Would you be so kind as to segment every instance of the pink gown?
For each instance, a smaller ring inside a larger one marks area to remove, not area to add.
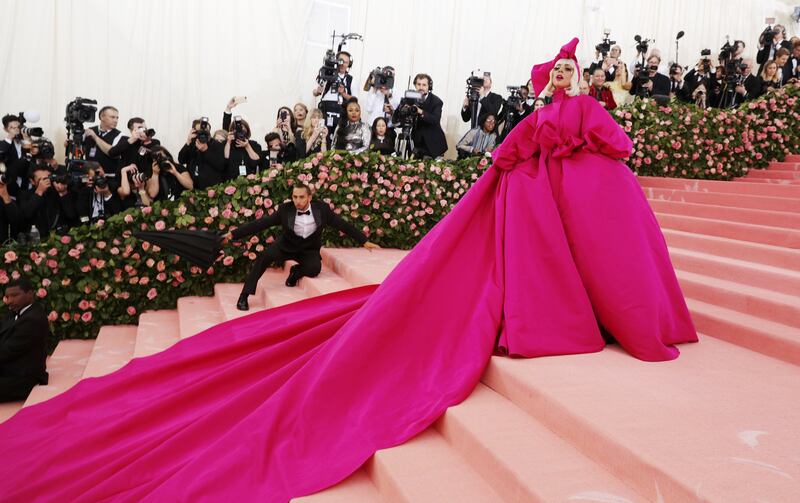
[[[265,311],[215,326],[158,354],[135,360],[110,376],[83,380],[63,395],[23,410],[0,427],[0,498],[4,501],[283,501],[323,489],[347,477],[377,450],[400,444],[430,426],[447,408],[469,397],[494,351],[525,357],[592,352],[605,347],[598,322],[633,356],[650,362],[677,358],[675,344],[697,340],[658,225],[633,174],[618,159],[630,154],[631,142],[593,98],[556,95],[555,101],[521,123],[495,153],[495,164],[379,286],[357,288]]]

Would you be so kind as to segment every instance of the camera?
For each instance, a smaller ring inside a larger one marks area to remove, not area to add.
[[[389,89],[392,89],[394,85],[394,69],[390,65],[385,67],[376,67],[372,72],[372,86],[376,88],[385,87]]]
[[[20,127],[20,133],[17,134],[16,139],[22,140],[24,134],[30,137],[35,138],[42,137],[44,134],[43,129],[39,127],[34,127],[30,128],[26,127]]]
[[[597,52],[601,53],[603,59],[610,51],[612,45],[616,44],[616,41],[610,40],[610,31],[605,29],[604,33],[604,37],[600,44],[596,44],[595,48]]]
[[[320,84],[336,82],[338,76],[338,72],[337,67],[339,62],[336,57],[336,53],[330,49],[325,52],[322,65],[319,70],[317,79]]]
[[[199,120],[199,128],[196,132],[196,140],[200,143],[206,144],[210,141],[211,137],[210,125],[208,117],[201,117]]]
[[[247,130],[240,116],[234,116],[233,118],[234,132],[234,136],[235,140],[240,141],[247,141]]]
[[[155,136],[156,132],[153,128],[146,129],[142,126],[141,125],[138,129],[139,132],[144,132],[145,136],[152,139]]]
[[[55,149],[53,143],[49,140],[45,138],[42,138],[32,144],[38,148],[38,154],[35,156],[42,159],[52,159],[55,155]]]
[[[515,110],[523,101],[520,93],[520,86],[507,86],[506,88],[510,96],[506,100],[507,106],[511,107]]]
[[[768,25],[759,37],[759,44],[763,46],[768,46],[774,44],[774,40],[778,33],[778,31],[773,29],[772,25]]]
[[[649,43],[656,41],[652,39],[643,38],[637,34],[634,38],[637,43],[636,48],[637,52],[641,54],[646,54],[649,48]]]
[[[279,114],[280,119],[281,121],[285,121],[288,120],[289,116],[288,112],[285,110],[281,110]]]
[[[415,107],[420,107],[423,103],[422,93],[411,90],[407,90],[404,95],[399,104],[396,113],[396,120],[402,128],[412,128],[414,125],[418,115]]]
[[[75,133],[83,133],[83,123],[96,121],[97,100],[87,99],[78,97],[74,100],[66,105],[66,110],[65,119],[68,131]]]
[[[480,98],[480,92],[484,85],[484,78],[480,76],[475,76],[473,71],[470,75],[466,80],[466,94],[467,98],[471,101],[477,102]]]

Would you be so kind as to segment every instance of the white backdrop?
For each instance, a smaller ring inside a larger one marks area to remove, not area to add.
[[[687,32],[680,43],[681,64],[695,62],[702,48],[710,48],[715,55],[727,36],[748,42],[746,54],[755,57],[755,46],[766,17],[776,17],[792,35],[799,29],[788,17],[798,0],[586,0],[582,1],[460,0],[385,2],[362,0],[296,0],[287,2],[248,0],[139,0],[132,2],[104,0],[0,0],[0,114],[36,109],[42,116],[41,125],[57,145],[64,143],[64,106],[77,96],[98,99],[98,105],[112,104],[120,110],[120,129],[127,133],[125,125],[129,117],[142,116],[174,154],[183,142],[192,119],[207,115],[218,129],[225,103],[231,95],[246,95],[250,101],[236,110],[252,124],[255,139],[263,143],[263,135],[273,126],[277,107],[301,101],[313,106],[312,87],[332,30],[363,34],[364,42],[352,41],[345,48],[354,55],[354,88],[360,91],[369,72],[376,66],[393,65],[397,70],[396,93],[404,90],[409,76],[422,71],[433,75],[434,91],[445,103],[442,122],[451,148],[467,127],[459,118],[465,80],[471,70],[492,71],[495,91],[506,96],[505,86],[525,84],[532,64],[552,57],[557,49],[574,35],[580,37],[579,58],[582,64],[590,61],[605,27],[622,47],[626,62],[634,56],[634,34],[650,37],[670,61],[674,60],[674,35],[680,30]]]

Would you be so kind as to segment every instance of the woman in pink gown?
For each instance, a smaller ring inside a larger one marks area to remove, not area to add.
[[[604,346],[601,325],[633,356],[650,362],[677,358],[675,344],[697,340],[658,225],[634,176],[618,159],[629,156],[632,143],[606,112],[589,96],[574,96],[578,72],[572,40],[553,61],[534,67],[532,79],[538,93],[544,88],[554,101],[519,124],[495,153],[495,162],[456,206],[414,249],[380,285],[353,289],[265,311],[218,325],[151,357],[136,359],[112,375],[82,381],[63,395],[21,411],[0,427],[0,499],[7,501],[176,501],[220,500],[281,502],[323,489],[347,477],[377,450],[400,444],[430,426],[446,409],[470,396],[493,352],[529,357],[600,351]]]

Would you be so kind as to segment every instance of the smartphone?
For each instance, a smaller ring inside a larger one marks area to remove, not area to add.
[[[247,97],[245,96],[237,96],[235,97],[234,98],[234,102],[236,105],[240,104],[248,102],[247,101]]]
[[[775,23],[775,17],[769,17],[765,18],[765,24],[771,25]]]

